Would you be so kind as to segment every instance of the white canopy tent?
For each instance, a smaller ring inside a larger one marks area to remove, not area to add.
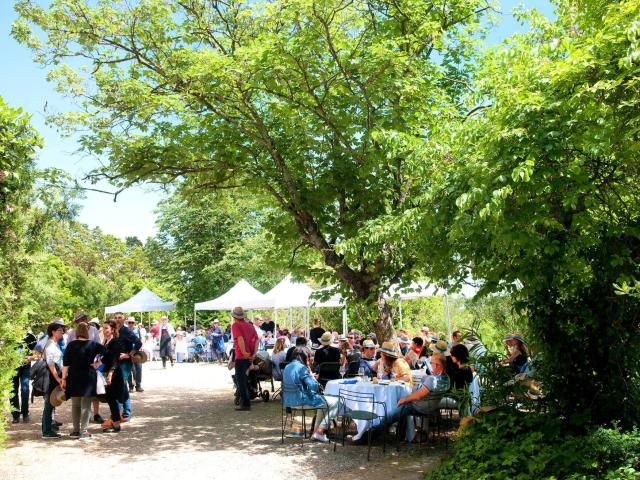
[[[257,302],[264,298],[264,295],[252,286],[246,280],[242,279],[228,291],[222,295],[214,299],[205,302],[195,303],[194,308],[195,311],[225,310],[229,311],[238,306],[244,306],[248,302],[256,301]]]
[[[389,291],[388,298],[394,298],[398,300],[400,326],[402,327],[402,300],[407,300],[411,299],[432,297],[441,294],[444,298],[444,312],[447,323],[448,337],[451,338],[452,333],[451,316],[449,304],[449,296],[447,290],[439,289],[431,283],[422,281],[423,282],[413,282],[405,287],[392,286]],[[471,298],[477,293],[477,289],[471,285],[464,285],[459,295],[466,298]]]
[[[159,296],[147,288],[146,287],[125,302],[115,305],[105,307],[104,311],[104,315],[120,312],[126,313],[137,312],[144,313],[142,312],[172,311],[175,309],[175,305],[171,302],[162,300]],[[148,320],[150,325],[150,314]]]
[[[126,313],[133,312],[144,312],[167,311],[171,311],[175,309],[174,303],[163,300],[157,295],[147,288],[146,287],[125,302],[116,305],[105,307],[104,313],[108,314],[120,312]]]

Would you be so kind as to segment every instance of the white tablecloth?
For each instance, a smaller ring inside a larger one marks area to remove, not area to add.
[[[375,384],[371,382],[361,382],[353,384],[341,384],[342,380],[334,380],[327,382],[324,391],[325,395],[339,396],[340,389],[353,392],[374,394],[374,400],[385,404],[387,415],[392,409],[396,408],[398,400],[410,394],[412,392],[410,385],[398,384],[394,383],[386,385]],[[371,411],[374,407],[376,414],[383,416],[385,412],[382,405],[377,404],[373,407],[369,402],[346,401],[346,407],[351,410]],[[356,423],[358,433],[355,439],[358,439],[367,431],[368,421],[359,420],[354,423]],[[407,429],[407,439],[411,441],[415,433],[412,429]],[[372,422],[374,426],[378,424],[380,420]]]

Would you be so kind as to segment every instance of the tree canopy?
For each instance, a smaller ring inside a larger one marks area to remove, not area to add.
[[[330,284],[338,280],[353,298],[380,304],[379,332],[389,337],[391,325],[382,295],[389,284],[417,276],[414,229],[393,232],[393,243],[384,229],[387,217],[402,216],[416,207],[415,195],[430,189],[430,172],[440,159],[442,135],[447,136],[449,124],[461,121],[467,113],[462,98],[467,92],[473,67],[472,55],[483,15],[491,7],[485,0],[445,1],[280,0],[264,2],[185,0],[146,0],[134,3],[117,1],[56,0],[46,9],[29,0],[19,0],[16,7],[22,18],[14,27],[14,36],[34,49],[38,60],[54,67],[49,76],[61,89],[81,100],[81,111],[58,118],[89,130],[82,138],[84,148],[109,160],[97,173],[124,187],[143,180],[167,183],[181,178],[189,189],[241,187],[267,194],[292,225],[278,231],[282,237],[293,235],[322,256],[324,267],[313,272]],[[417,142],[426,144],[420,156],[406,153]],[[43,29],[43,38],[32,29],[33,24]]]

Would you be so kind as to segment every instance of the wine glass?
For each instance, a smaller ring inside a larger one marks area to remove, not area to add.
[[[346,373],[346,365],[342,364],[340,367],[339,372],[342,378],[343,380]]]

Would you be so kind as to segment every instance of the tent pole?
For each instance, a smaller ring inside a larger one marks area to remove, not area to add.
[[[399,313],[399,324],[400,328],[403,328],[403,321],[402,304],[402,300],[400,299],[398,299]]]
[[[347,321],[347,310],[346,303],[344,307],[343,306],[342,316],[343,336],[346,336],[347,334],[347,330],[348,326]]]
[[[446,291],[444,295],[445,305],[445,315],[447,323],[448,337],[449,342],[452,336],[452,331],[451,318],[450,311],[449,300],[447,292]]]
[[[196,329],[197,316],[195,308],[195,304],[194,306],[193,319],[194,329],[194,333]]]

